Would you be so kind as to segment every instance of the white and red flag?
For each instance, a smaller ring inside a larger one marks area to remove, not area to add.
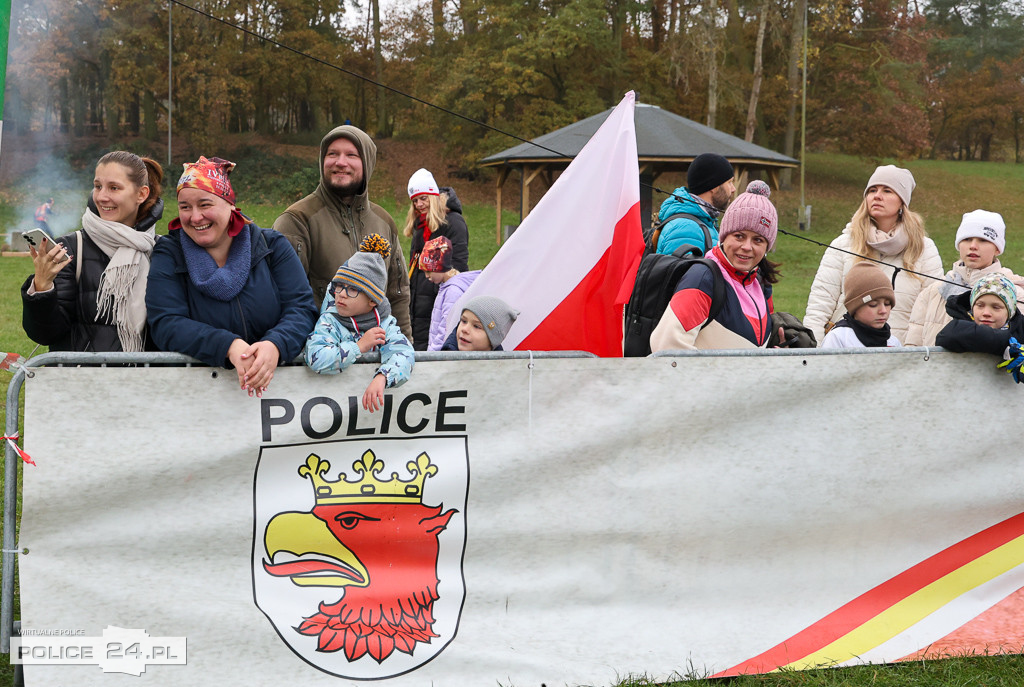
[[[521,312],[502,344],[503,350],[585,350],[603,357],[622,356],[623,306],[630,296],[643,248],[640,208],[639,175],[634,119],[635,94],[631,91],[624,98],[452,309],[447,330],[457,325],[463,303],[478,295],[496,296]]]

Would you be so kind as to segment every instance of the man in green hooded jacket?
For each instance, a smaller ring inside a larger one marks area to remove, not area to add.
[[[366,236],[378,234],[390,241],[392,248],[387,264],[388,274],[387,297],[402,332],[411,340],[411,325],[409,307],[409,280],[395,222],[385,210],[368,200],[368,185],[376,162],[376,146],[367,134],[355,126],[345,125],[331,130],[323,139],[320,146],[320,181],[314,192],[291,205],[275,222],[273,228],[286,236],[298,254],[318,303],[324,298],[329,284],[340,266],[359,250],[359,245]]]

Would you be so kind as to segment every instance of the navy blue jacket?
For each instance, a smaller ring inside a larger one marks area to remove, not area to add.
[[[189,277],[181,244],[180,228],[157,240],[153,253],[146,297],[150,335],[160,350],[183,353],[212,366],[228,367],[227,352],[232,342],[239,337],[248,343],[266,340],[276,344],[282,362],[292,361],[301,353],[306,338],[313,329],[318,315],[311,288],[296,252],[280,233],[248,223],[243,230],[251,233],[252,256],[249,277],[241,292],[229,302],[219,301],[204,294],[193,285]]]
[[[936,344],[948,350],[956,352],[981,352],[1003,357],[1012,336],[1024,344],[1024,316],[1018,309],[1009,320],[1005,329],[996,329],[975,323],[971,315],[970,299],[971,291],[966,292],[951,296],[947,299],[946,312],[953,318],[939,333],[936,338]]]

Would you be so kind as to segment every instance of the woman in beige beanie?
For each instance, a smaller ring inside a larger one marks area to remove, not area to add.
[[[929,279],[911,273],[907,270],[941,278],[943,274],[941,259],[934,242],[927,236],[922,217],[908,208],[916,185],[911,171],[892,165],[878,166],[867,183],[861,204],[846,227],[825,252],[811,287],[804,322],[814,333],[817,340],[822,342],[826,324],[839,320],[845,312],[843,281],[852,266],[864,256],[876,259],[893,284],[896,300],[889,322],[893,333],[902,344],[905,339],[911,310],[918,295]]]

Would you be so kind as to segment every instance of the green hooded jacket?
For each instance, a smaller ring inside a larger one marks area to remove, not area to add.
[[[287,238],[298,254],[318,303],[325,297],[328,286],[340,266],[358,251],[360,244],[365,237],[376,233],[391,241],[391,254],[387,261],[388,273],[387,295],[392,311],[403,333],[411,340],[412,335],[409,306],[409,280],[395,222],[384,209],[368,200],[368,186],[376,161],[376,146],[366,133],[354,126],[344,125],[333,129],[322,139],[319,158],[320,182],[314,192],[291,205],[275,222],[273,227]],[[358,150],[363,163],[363,182],[356,196],[342,196],[326,186],[323,173],[326,151],[332,142],[343,137],[352,142]]]

